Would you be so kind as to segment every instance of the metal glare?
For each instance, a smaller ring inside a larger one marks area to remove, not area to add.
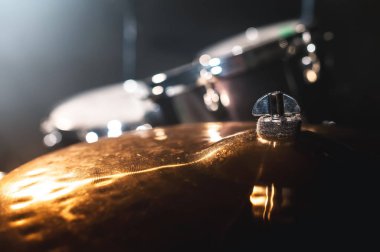
[[[151,79],[153,83],[157,84],[161,83],[167,79],[167,78],[166,74],[162,73],[158,73],[160,74],[153,75]]]

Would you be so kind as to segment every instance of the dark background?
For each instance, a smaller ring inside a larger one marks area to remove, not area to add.
[[[59,101],[80,91],[111,83],[119,82],[129,78],[141,78],[191,61],[197,52],[215,42],[240,32],[251,26],[259,26],[278,21],[299,17],[301,13],[301,1],[215,0],[140,0],[136,1],[106,0],[0,0],[0,170],[6,171],[45,152],[39,128],[40,122]],[[377,26],[379,5],[376,1],[362,1],[324,0],[317,3],[315,10],[317,26],[321,34],[330,30],[334,35],[333,43],[323,46],[327,61],[326,81],[333,99],[332,105],[341,107],[340,111],[345,110],[352,111],[354,119],[340,118],[338,113],[331,113],[330,118],[350,127],[356,117],[366,111],[360,120],[378,109],[379,101],[378,61],[379,57],[380,33]],[[124,51],[128,58],[129,69],[123,69],[123,24],[135,19],[136,23],[137,39],[135,56],[131,51]],[[124,19],[127,12],[129,19]]]

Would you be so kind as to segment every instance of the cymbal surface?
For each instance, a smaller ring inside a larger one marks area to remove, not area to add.
[[[302,135],[297,143],[270,142],[256,137],[254,123],[210,123],[186,125],[129,133],[114,139],[104,139],[92,144],[78,144],[40,157],[14,170],[0,181],[0,247],[9,251],[16,250],[63,251],[92,250],[131,251],[176,249],[213,248],[221,241],[228,243],[235,240],[247,228],[238,223],[247,212],[250,217],[250,229],[258,223],[285,223],[294,221],[287,213],[301,211],[314,214],[315,209],[311,207],[315,200],[312,195],[314,177],[322,159],[318,156],[322,145],[309,134]],[[295,203],[294,196],[304,204],[300,206]],[[325,155],[329,155],[329,148],[324,148]],[[297,192],[302,187],[302,193]]]

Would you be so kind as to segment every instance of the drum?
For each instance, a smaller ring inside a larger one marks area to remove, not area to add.
[[[50,147],[55,146],[65,146],[79,141],[96,142],[101,136],[115,137],[119,136],[125,131],[151,128],[151,125],[160,125],[163,121],[161,113],[161,108],[151,100],[145,98],[149,92],[146,85],[140,82],[131,80],[126,82],[99,88],[77,95],[60,104],[50,113],[49,118],[41,124],[41,129],[45,135],[43,140],[46,146]]]
[[[139,129],[148,129],[152,127],[182,123],[220,121],[252,120],[249,112],[254,101],[264,93],[274,90],[288,91],[291,95],[298,97],[302,86],[317,82],[320,68],[318,59],[315,53],[315,46],[311,40],[310,34],[299,21],[288,21],[260,28],[249,28],[245,32],[202,51],[192,63],[165,72],[159,73],[140,81],[128,80],[122,83],[105,87],[80,94],[65,101],[54,109],[42,125],[42,130],[45,134],[44,141],[47,146],[69,145],[74,142],[82,141],[93,142],[103,136],[113,137],[120,135],[124,131]]]
[[[245,33],[233,37],[204,50],[198,56],[200,62],[213,76],[210,81],[221,102],[220,106],[227,108],[229,120],[251,120],[250,109],[255,101],[263,94],[275,90],[281,90],[290,94],[298,100],[304,109],[304,115],[308,120],[315,121],[316,113],[310,113],[310,104],[304,96],[308,95],[306,88],[314,85],[313,95],[318,98],[318,82],[320,71],[320,64],[316,53],[316,48],[311,38],[310,32],[306,30],[305,26],[297,21],[288,21],[260,28],[248,28]]]
[[[130,132],[116,138],[105,138],[93,143],[76,144],[38,158],[12,171],[0,180],[0,251],[180,251],[209,250],[241,251],[250,249],[293,248],[302,249],[306,246],[321,247],[337,245],[341,248],[351,240],[358,241],[355,230],[347,227],[363,217],[359,208],[353,206],[353,200],[362,199],[361,174],[366,173],[365,162],[356,159],[353,151],[318,134],[318,128],[313,128],[314,133],[303,128],[293,139],[269,140],[261,137],[254,122],[227,122],[188,124]]]
[[[260,28],[249,28],[244,32],[201,51],[194,62],[165,73],[159,73],[143,81],[152,87],[151,98],[169,113],[165,116],[167,121],[179,123],[188,122],[252,120],[250,110],[254,102],[263,94],[275,90],[281,90],[290,94],[298,99],[305,109],[304,114],[310,121],[316,121],[315,113],[309,114],[310,105],[307,100],[308,94],[304,87],[313,86],[314,99],[318,97],[318,82],[320,71],[320,64],[316,52],[316,46],[312,43],[311,34],[306,29],[304,25],[296,20],[278,23]]]

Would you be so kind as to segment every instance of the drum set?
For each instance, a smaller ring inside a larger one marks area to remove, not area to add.
[[[88,91],[70,98],[57,106],[42,124],[41,128],[45,135],[44,142],[48,147],[59,146],[65,146],[77,142],[93,142],[102,137],[117,137],[126,131],[148,129],[159,126],[196,122],[229,121],[244,121],[251,120],[250,110],[257,99],[264,94],[276,90],[282,90],[299,100],[302,106],[307,107],[307,102],[300,93],[302,89],[310,85],[317,86],[320,70],[320,64],[316,52],[316,47],[307,28],[298,19],[258,28],[249,28],[244,32],[203,50],[198,54],[193,62],[162,73],[158,73],[148,78],[141,80],[127,80],[123,82]],[[308,116],[308,111],[304,111],[304,115]]]
[[[358,199],[360,177],[356,167],[370,165],[357,156],[351,148],[332,139],[336,133],[327,126],[316,126],[306,124],[317,120],[307,108],[312,106],[303,91],[310,87],[317,91],[321,69],[316,46],[308,29],[298,19],[258,28],[249,28],[244,32],[201,51],[192,63],[140,80],[129,80],[82,93],[68,99],[55,107],[41,126],[46,146],[59,149],[25,164],[4,176],[0,174],[0,251],[184,251],[205,250],[240,251],[250,249],[303,249],[311,244],[328,245],[341,243],[353,234],[344,224],[357,216],[357,208],[352,208],[352,198]],[[254,117],[261,117],[254,123]]]

